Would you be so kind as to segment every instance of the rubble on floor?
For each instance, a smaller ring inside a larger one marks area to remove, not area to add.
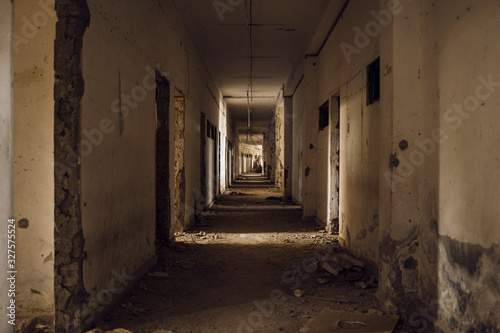
[[[350,312],[336,311],[329,309],[324,309],[317,317],[313,319],[305,326],[300,331],[300,333],[327,333],[336,332],[340,333],[349,332],[389,333],[393,332],[399,320],[399,316],[382,315],[378,312],[365,314]]]
[[[104,331],[100,329],[94,329],[85,333],[134,333],[130,331],[125,329],[119,329]]]

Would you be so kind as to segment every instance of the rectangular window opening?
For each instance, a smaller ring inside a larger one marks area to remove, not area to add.
[[[319,109],[319,129],[322,130],[328,126],[329,124],[329,103],[327,100]]]
[[[367,67],[367,105],[371,105],[380,100],[380,57],[379,57]]]

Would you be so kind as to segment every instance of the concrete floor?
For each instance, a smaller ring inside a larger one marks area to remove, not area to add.
[[[247,175],[217,200],[216,204],[203,215],[202,222],[192,230],[176,237],[176,242],[169,247],[161,249],[157,266],[122,301],[121,305],[117,307],[96,326],[102,330],[125,329],[134,332],[228,332],[297,332],[308,322],[326,308],[337,310],[364,313],[377,308],[373,295],[377,288],[362,289],[311,264],[306,259],[314,258],[315,254],[323,256],[340,251],[336,237],[319,231],[316,224],[302,222],[300,207],[282,198],[266,180],[256,175]],[[306,293],[301,297],[296,297],[291,287],[297,287]],[[348,300],[345,303],[318,299]],[[303,267],[307,268],[312,273],[306,273]]]

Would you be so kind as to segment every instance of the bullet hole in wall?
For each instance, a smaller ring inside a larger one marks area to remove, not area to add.
[[[19,220],[18,224],[19,228],[23,229],[27,229],[29,226],[29,220],[24,218],[20,220]]]
[[[310,172],[310,168],[308,166],[305,171],[305,175],[307,178]]]
[[[408,149],[409,145],[408,141],[406,140],[402,140],[399,144],[399,148],[403,151],[407,149]]]
[[[41,295],[43,294],[39,291],[35,289],[31,289],[31,294]]]
[[[314,145],[312,144],[310,144],[309,149],[314,149]]]
[[[404,268],[407,269],[416,269],[418,264],[417,259],[416,261],[413,257],[409,257],[409,258],[405,260],[404,264]]]
[[[390,159],[389,167],[392,169],[398,167],[400,163],[399,159],[398,159],[396,154],[391,154]]]

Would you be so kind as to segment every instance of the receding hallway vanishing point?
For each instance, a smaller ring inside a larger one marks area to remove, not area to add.
[[[319,231],[315,223],[302,221],[300,208],[276,192],[266,179],[251,174],[244,176],[246,180],[236,181],[226,194],[222,195],[194,229],[176,237],[176,243],[160,250],[158,265],[122,301],[119,305],[96,326],[104,330],[122,328],[135,332],[154,332],[158,330],[177,332],[297,332],[311,319],[325,308],[332,308],[337,310],[366,312],[377,310],[373,299],[374,287],[358,288],[341,277],[336,277],[321,268],[321,261],[341,250],[336,237]],[[296,297],[292,292],[297,289],[306,292],[302,297]]]
[[[0,333],[77,333],[113,330],[117,333],[254,332],[434,332],[500,333],[500,94],[500,0],[0,0],[0,248],[5,250],[0,256]]]

